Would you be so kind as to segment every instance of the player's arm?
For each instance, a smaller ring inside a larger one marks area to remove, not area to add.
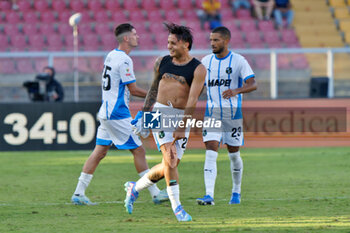
[[[228,99],[232,97],[237,95],[238,94],[244,93],[248,93],[253,91],[257,89],[257,84],[254,77],[249,77],[251,78],[247,79],[242,87],[235,89],[229,89],[223,92],[222,94],[223,98]]]
[[[127,86],[129,90],[131,95],[144,98],[145,96],[146,98],[147,92],[147,91],[143,89],[138,87],[134,81],[133,83],[131,83],[127,84]]]
[[[154,78],[151,87],[146,96],[146,97],[142,111],[139,111],[135,117],[131,122],[133,126],[133,131],[136,135],[140,135],[144,138],[148,137],[149,133],[150,133],[149,129],[144,129],[142,126],[141,120],[145,111],[150,111],[152,106],[156,101],[158,91],[159,81],[160,81],[158,77],[159,75],[159,67],[162,60],[162,57],[158,57],[156,61],[154,67]]]
[[[125,57],[121,62],[120,66],[116,67],[118,70],[120,74],[121,80],[121,84],[126,86],[129,90],[131,95],[139,97],[145,97],[147,93],[147,91],[141,88],[136,85],[136,78],[133,69],[133,62],[130,57]]]
[[[159,76],[159,67],[161,62],[163,58],[162,57],[158,57],[156,61],[154,67],[154,76],[152,84],[147,94],[142,111],[144,112],[146,111],[150,111],[152,106],[156,102],[159,84],[160,81]]]
[[[224,99],[228,99],[242,93],[248,93],[253,91],[257,89],[257,84],[255,80],[255,76],[249,64],[246,59],[242,58],[239,62],[240,66],[240,77],[244,77],[244,82],[243,86],[235,89],[229,89],[223,92],[222,95]]]
[[[186,106],[185,113],[183,114],[190,116],[192,116],[193,113],[197,103],[199,97],[202,92],[204,85],[206,74],[206,68],[204,67],[205,66],[201,64],[199,65],[198,65],[194,72],[194,77],[191,86],[188,99]]]
[[[185,110],[184,115],[183,121],[184,121],[186,126],[186,124],[187,120],[191,118],[196,106],[199,97],[203,89],[204,84],[206,75],[206,68],[201,63],[200,66],[199,64],[195,70],[194,75],[194,77],[191,86],[188,99]],[[187,128],[183,127],[185,128],[177,128],[175,132],[173,134],[174,139],[173,143],[177,140],[184,138],[185,138],[185,129]]]

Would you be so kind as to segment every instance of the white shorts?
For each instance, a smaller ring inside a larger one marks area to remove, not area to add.
[[[221,142],[230,146],[241,146],[244,144],[243,125],[243,119],[224,119],[226,120],[222,120],[221,130],[215,129],[215,130],[208,128],[203,128],[203,142],[212,141],[216,141]],[[204,118],[207,119],[209,118]]]
[[[96,145],[110,145],[114,144],[117,149],[133,149],[137,148],[142,145],[140,138],[132,132],[131,123],[132,117],[120,120],[110,120],[100,119],[100,126],[98,127],[96,139]]]
[[[172,142],[174,140],[173,133],[176,129],[176,127],[167,125],[166,128],[163,124],[160,129],[152,130],[152,133],[159,151],[161,146],[166,143]],[[177,121],[182,120],[184,112],[184,110],[178,109],[165,105],[156,102],[152,111],[157,111],[158,108],[161,113],[162,113],[162,117],[164,117],[164,115],[173,116],[175,117],[171,117],[172,122],[173,121]],[[175,144],[177,152],[177,155],[178,159],[181,159],[186,149],[187,144],[189,135],[190,133],[190,128],[187,128],[185,134],[185,138],[176,141]],[[168,117],[166,122],[170,122]]]

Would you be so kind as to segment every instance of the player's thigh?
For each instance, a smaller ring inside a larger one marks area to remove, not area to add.
[[[206,150],[210,150],[217,151],[219,147],[220,142],[222,139],[222,131],[223,131],[222,127],[218,128],[206,127],[204,127],[202,131],[202,135],[203,141],[206,147]],[[205,121],[210,120],[210,117],[206,117],[205,120]]]
[[[119,149],[133,149],[137,148],[142,145],[142,143],[139,137],[132,132],[131,123],[131,118],[125,118],[127,119],[117,120],[101,120],[101,125],[102,123],[105,127],[114,145]]]
[[[224,128],[223,126],[224,131],[223,134],[223,138],[222,143],[230,146],[237,147],[242,146],[244,141],[243,124],[243,119],[236,119],[234,120],[225,120],[223,123]]]
[[[217,152],[219,148],[220,142],[215,140],[211,140],[213,141],[208,141],[204,142],[206,150],[210,150],[215,151]]]
[[[229,153],[234,153],[239,151],[240,150],[240,146],[231,146],[227,144],[227,149]]]
[[[204,143],[212,141],[220,142],[222,138],[222,129],[218,130],[213,130],[206,128],[204,128],[202,134],[203,141]]]
[[[142,145],[138,147],[133,149],[130,149],[130,152],[134,155],[132,156],[139,157],[144,157],[145,155],[145,150]]]
[[[111,146],[113,143],[109,134],[104,124],[100,121],[100,124],[97,130],[96,139],[96,146]],[[97,149],[99,149],[98,147]]]
[[[161,146],[165,144],[171,143],[174,140],[173,133],[172,131],[168,131],[160,130],[162,131],[153,132],[153,136],[157,146],[159,151],[161,151]],[[174,145],[176,149],[177,157],[180,161],[186,149],[190,132],[189,128],[188,128],[185,133],[185,138],[181,139],[176,141]]]

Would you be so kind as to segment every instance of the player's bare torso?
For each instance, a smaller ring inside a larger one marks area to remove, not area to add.
[[[157,102],[158,102],[165,105],[169,105],[169,100],[174,108],[183,109],[186,107],[187,99],[188,101],[189,92],[190,88],[185,79],[183,76],[179,76],[172,74],[168,73],[164,73],[159,83],[158,93],[157,98]]]

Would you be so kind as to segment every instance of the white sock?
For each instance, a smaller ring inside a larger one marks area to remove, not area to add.
[[[181,204],[179,197],[180,193],[179,189],[179,185],[177,184],[178,185],[167,186],[167,191],[171,204],[173,211]]]
[[[218,154],[218,152],[211,150],[206,150],[206,155],[204,167],[204,179],[206,191],[206,195],[209,195],[214,198],[214,194],[215,184],[217,173],[217,166],[216,162]]]
[[[74,194],[85,195],[85,191],[89,184],[93,176],[92,174],[88,174],[83,172],[81,172],[81,174],[78,180],[79,180],[75,191]]]
[[[231,170],[233,185],[232,192],[241,193],[241,185],[243,169],[243,162],[240,156],[240,152],[239,151],[237,152],[228,154],[231,161]]]
[[[160,191],[156,184],[151,181],[146,174],[149,172],[149,169],[147,169],[139,173],[140,178],[141,177],[137,182],[135,188],[135,190],[139,192],[140,191],[146,188],[148,188],[149,191],[152,197],[154,197],[158,195]]]

